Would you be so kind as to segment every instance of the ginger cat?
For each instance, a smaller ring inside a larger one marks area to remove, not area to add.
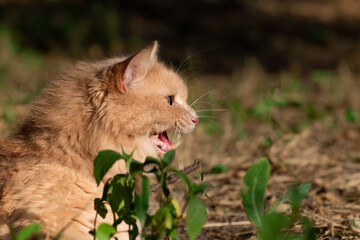
[[[148,156],[157,157],[170,149],[172,144],[165,131],[173,129],[182,134],[191,132],[198,122],[198,115],[187,103],[187,89],[182,79],[173,71],[157,60],[157,45],[155,41],[151,46],[130,57],[114,58],[93,63],[81,62],[77,63],[51,83],[37,99],[29,115],[18,133],[0,141],[0,239],[10,239],[9,226],[16,229],[33,222],[41,222],[44,236],[51,238],[64,227],[66,227],[61,239],[93,239],[89,232],[93,227],[95,212],[93,208],[93,199],[101,195],[103,186],[97,187],[93,175],[93,161],[99,151],[109,149],[121,152],[122,147],[127,153],[135,150],[133,158],[142,161]],[[117,162],[109,174],[123,173],[125,169],[123,162]],[[99,223],[113,220],[110,213],[107,219],[98,218]],[[119,240],[127,237],[128,233],[118,234]],[[127,230],[125,225],[119,232]]]

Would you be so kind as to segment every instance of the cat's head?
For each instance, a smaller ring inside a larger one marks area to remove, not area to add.
[[[177,136],[193,131],[198,121],[198,117],[196,113],[187,103],[188,91],[183,79],[174,71],[158,61],[157,56],[158,45],[156,41],[153,44],[136,54],[124,59],[112,59],[107,61],[106,65],[97,75],[97,79],[90,83],[89,88],[89,95],[96,112],[97,119],[105,130],[111,135],[128,151],[135,150],[135,157],[144,159],[147,156],[157,156],[164,153],[173,148],[175,144],[170,141],[167,134],[169,130],[174,131]],[[104,143],[103,148],[111,147],[111,143]]]

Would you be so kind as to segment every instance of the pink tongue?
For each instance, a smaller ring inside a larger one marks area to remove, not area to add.
[[[164,133],[160,133],[159,135],[159,139],[163,142],[167,144],[169,146],[173,145],[172,144],[172,142],[166,138],[163,134]]]

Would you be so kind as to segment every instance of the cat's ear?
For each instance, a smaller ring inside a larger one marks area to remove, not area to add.
[[[121,63],[112,66],[112,73],[115,78],[115,82],[117,90],[122,93],[126,93],[128,89],[135,85],[138,82],[144,78],[146,74],[148,69],[153,63],[157,61],[157,53],[158,45],[155,40],[151,45],[136,54],[131,56]]]

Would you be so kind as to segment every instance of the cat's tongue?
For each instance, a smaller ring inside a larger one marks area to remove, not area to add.
[[[165,144],[161,146],[161,149],[164,151],[169,151],[171,147],[172,143],[168,138],[166,131],[165,132],[159,133],[159,134],[158,138]]]

